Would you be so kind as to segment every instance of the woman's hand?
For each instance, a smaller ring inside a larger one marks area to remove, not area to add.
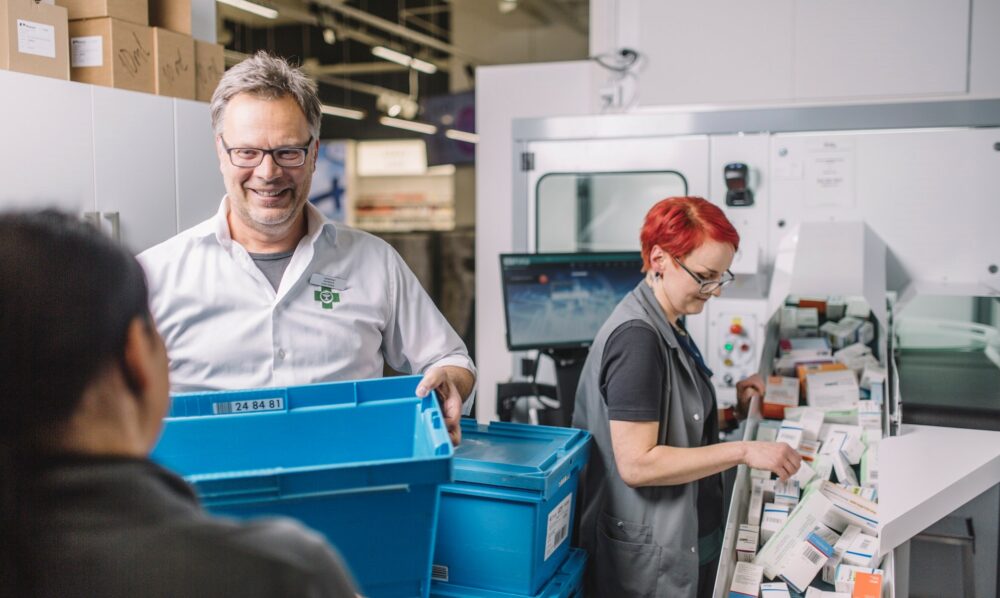
[[[745,441],[745,453],[743,462],[751,468],[770,471],[775,474],[782,480],[786,480],[797,472],[801,464],[801,455],[789,445],[783,442]]]
[[[749,415],[749,408],[752,397],[757,396],[763,397],[765,394],[765,382],[759,374],[755,374],[736,383],[736,389],[737,400],[736,411],[737,418],[744,419]]]

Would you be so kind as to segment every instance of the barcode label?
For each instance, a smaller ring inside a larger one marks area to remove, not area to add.
[[[549,512],[547,524],[545,554],[543,560],[547,560],[568,537],[570,524],[570,513],[572,505],[573,494],[572,493],[567,496],[554,508]]]
[[[432,564],[432,580],[447,582],[449,581],[449,568],[444,565]]]
[[[213,414],[227,414],[266,411],[275,411],[284,409],[284,401],[282,397],[269,398],[226,402],[212,404]]]
[[[813,564],[818,566],[822,560],[825,560],[826,556],[811,545],[807,544],[804,551],[803,556]]]

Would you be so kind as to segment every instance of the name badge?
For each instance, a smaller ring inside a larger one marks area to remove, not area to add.
[[[320,287],[324,287],[339,291],[343,291],[348,288],[345,279],[326,275],[321,273],[313,273],[309,280],[310,285]]]

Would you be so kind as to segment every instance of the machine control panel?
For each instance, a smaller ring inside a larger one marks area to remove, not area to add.
[[[761,353],[765,335],[766,313],[766,299],[732,299],[721,297],[710,303],[707,315],[706,343],[709,366],[714,372],[713,381],[720,406],[734,405],[736,401],[735,388],[737,382],[758,372],[760,368]]]

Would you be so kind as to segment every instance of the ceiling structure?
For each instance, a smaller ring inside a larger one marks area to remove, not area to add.
[[[337,117],[324,117],[322,135],[326,138],[379,139],[420,135],[380,124],[379,118],[387,115],[420,121],[419,102],[429,97],[445,95],[454,91],[451,78],[452,69],[463,69],[467,75],[478,66],[504,63],[504,57],[469,46],[460,48],[452,43],[456,11],[463,11],[500,29],[542,29],[555,25],[587,39],[588,0],[351,0],[250,0],[256,4],[277,10],[277,18],[265,18],[218,1],[218,41],[227,48],[227,63],[231,64],[260,49],[268,50],[297,62],[320,82],[320,96],[325,105],[361,110],[365,116],[359,120]],[[378,54],[399,60],[416,59],[409,68],[373,54],[376,47]]]

